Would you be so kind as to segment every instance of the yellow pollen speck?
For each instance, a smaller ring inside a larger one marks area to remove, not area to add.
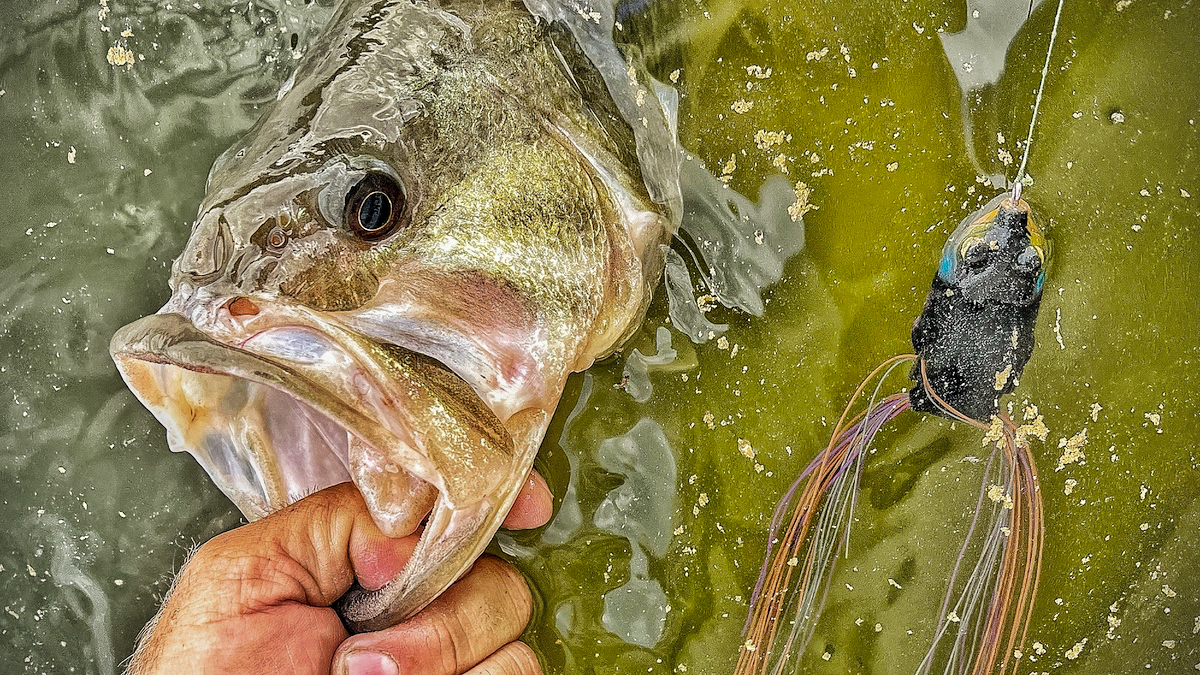
[[[806,61],[816,61],[820,60],[826,56],[830,51],[828,47],[823,47],[822,49],[808,52],[806,55]]]
[[[131,67],[134,62],[134,56],[133,52],[120,45],[114,45],[107,51],[107,61],[114,66],[124,66]]]
[[[1066,656],[1070,661],[1078,658],[1082,651],[1088,640],[1086,637],[1079,642],[1075,643],[1073,647],[1066,652]]]
[[[994,389],[997,391],[1002,391],[1006,384],[1007,384],[1012,372],[1012,364],[1008,364],[1003,370],[996,373],[995,376]]]
[[[1001,485],[993,485],[988,488],[987,494],[988,498],[993,502],[1002,504],[1004,508],[1011,509],[1013,508],[1013,501],[1010,495],[1005,494]]]
[[[737,168],[736,155],[731,155],[729,160],[725,161],[722,167],[722,175],[718,177],[722,182],[727,184],[732,178],[733,171]]]
[[[798,222],[807,212],[818,210],[818,206],[810,202],[811,194],[811,189],[803,182],[797,182],[794,189],[796,196],[796,201],[788,207],[788,212],[793,222]]]
[[[761,150],[766,150],[772,147],[791,140],[791,135],[783,131],[769,131],[760,129],[755,133],[754,140],[757,147]]]
[[[1019,446],[1028,447],[1028,437],[1034,437],[1042,441],[1046,441],[1049,431],[1044,422],[1043,416],[1038,411],[1037,406],[1030,405],[1024,409],[1023,418],[1027,422],[1016,429],[1016,441]]]
[[[991,421],[989,429],[983,437],[982,442],[983,447],[994,443],[999,449],[1006,446],[1003,423],[997,416],[993,415]]]
[[[1062,456],[1060,457],[1056,466],[1056,471],[1063,469],[1066,465],[1078,462],[1084,459],[1084,454],[1083,450],[1087,443],[1087,429],[1085,428],[1069,439],[1061,438],[1058,447],[1064,449]]]

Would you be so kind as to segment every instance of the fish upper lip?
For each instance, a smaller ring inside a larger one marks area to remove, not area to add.
[[[218,339],[198,327],[183,314],[172,312],[149,315],[122,327],[112,338],[109,349],[116,361],[127,358],[204,373],[238,378],[273,388],[291,395],[374,447],[394,452],[399,463],[414,476],[436,487],[451,506],[470,504],[478,490],[463,489],[454,476],[447,476],[438,467],[454,463],[453,457],[425,455],[369,412],[371,406],[347,400],[337,392],[316,381],[287,360],[245,348],[253,339],[275,329],[309,330],[324,336],[358,364],[369,367],[376,365],[353,348],[353,331],[299,308],[299,311],[286,311],[282,317],[268,321],[256,320],[255,332],[228,342]],[[376,390],[383,390],[378,374],[367,372],[368,379]],[[435,444],[423,445],[427,452],[441,452]],[[479,406],[491,411],[475,393]],[[514,440],[505,432],[510,450]],[[392,345],[397,349],[418,354],[407,349]],[[434,357],[420,355],[440,364]]]

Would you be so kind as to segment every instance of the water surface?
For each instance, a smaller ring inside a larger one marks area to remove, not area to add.
[[[903,1],[802,3],[713,1],[649,10],[669,14],[648,48],[660,76],[682,91],[681,141],[735,189],[749,195],[782,167],[811,191],[804,247],[767,294],[763,318],[717,308],[708,319],[730,325],[724,339],[696,345],[670,328],[662,295],[629,348],[651,357],[669,345],[676,357],[651,360],[630,391],[622,355],[573,378],[538,462],[562,503],[548,528],[502,539],[540,596],[539,614],[525,636],[555,672],[720,672],[732,666],[775,499],[820,446],[859,380],[888,355],[904,352],[946,235],[961,218],[996,194],[987,177],[1014,174],[1026,130],[1055,7],[1043,2],[1025,23],[1026,3]],[[164,432],[123,386],[106,353],[112,331],[164,302],[169,264],[185,241],[211,160],[247,128],[330,13],[324,2],[107,2],[7,2],[0,15],[0,108],[4,228],[0,236],[0,378],[10,391],[0,424],[0,651],[13,673],[115,673],[190,546],[240,522],[190,457],[167,453]],[[1045,650],[1021,672],[1193,672],[1200,659],[1200,541],[1197,361],[1200,356],[1198,225],[1200,218],[1200,69],[1194,67],[1200,12],[1190,1],[1067,1],[1030,162],[1028,198],[1048,223],[1054,255],[1033,355],[1012,402],[1038,405],[1052,433],[1036,447],[1047,514],[1046,560],[1030,638]],[[881,436],[868,465],[848,559],[841,561],[824,617],[802,662],[805,672],[912,673],[928,646],[950,566],[975,503],[983,450],[974,431],[910,414]],[[1055,471],[1064,441],[1087,429],[1085,460]],[[133,66],[109,65],[114,45],[129,49]],[[996,49],[985,26],[1017,30]]]

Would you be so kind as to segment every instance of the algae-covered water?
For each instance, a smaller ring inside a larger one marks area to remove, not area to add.
[[[654,356],[644,378],[620,355],[572,379],[538,462],[562,504],[547,528],[500,538],[535,587],[540,609],[526,636],[552,673],[726,672],[732,667],[775,500],[820,447],[860,379],[886,357],[906,351],[945,237],[960,219],[997,193],[985,176],[1016,174],[1055,7],[1017,2],[713,2],[669,6],[650,53],[657,71],[682,91],[682,143],[748,196],[780,169],[809,190],[804,250],[788,263],[784,280],[767,290],[763,318],[717,308],[707,317],[730,326],[723,339],[696,346],[670,327],[662,295],[626,351]],[[5,396],[0,432],[0,654],[6,672],[115,673],[189,548],[240,520],[190,457],[169,454],[163,430],[123,386],[106,353],[112,331],[162,304],[170,262],[183,246],[212,159],[248,127],[329,15],[325,2],[5,2],[0,3],[0,214],[0,376]],[[1035,446],[1047,516],[1044,566],[1029,642],[1041,643],[1019,672],[1184,673],[1200,667],[1200,402],[1196,394],[1200,338],[1200,135],[1199,11],[1190,0],[1066,1],[1030,161],[1027,196],[1048,226],[1053,252],[1034,354],[1011,401],[1039,406],[1052,433]],[[804,672],[912,673],[928,647],[951,566],[974,509],[985,450],[974,430],[909,413],[881,435],[865,471],[852,539],[801,667]],[[1082,460],[1058,467],[1063,443],[1087,430]]]

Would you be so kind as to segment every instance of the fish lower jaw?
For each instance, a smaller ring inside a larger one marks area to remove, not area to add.
[[[466,385],[432,363],[406,364],[385,354],[370,361],[307,327],[284,326],[263,330],[233,347],[212,340],[178,315],[159,315],[140,330],[119,333],[113,344],[114,358],[128,385],[167,429],[171,450],[193,454],[220,488],[248,518],[255,519],[286,506],[314,492],[342,482],[354,481],[381,530],[390,537],[413,533],[441,493],[448,504],[459,509],[491,492],[511,468],[512,440],[507,430]]]

